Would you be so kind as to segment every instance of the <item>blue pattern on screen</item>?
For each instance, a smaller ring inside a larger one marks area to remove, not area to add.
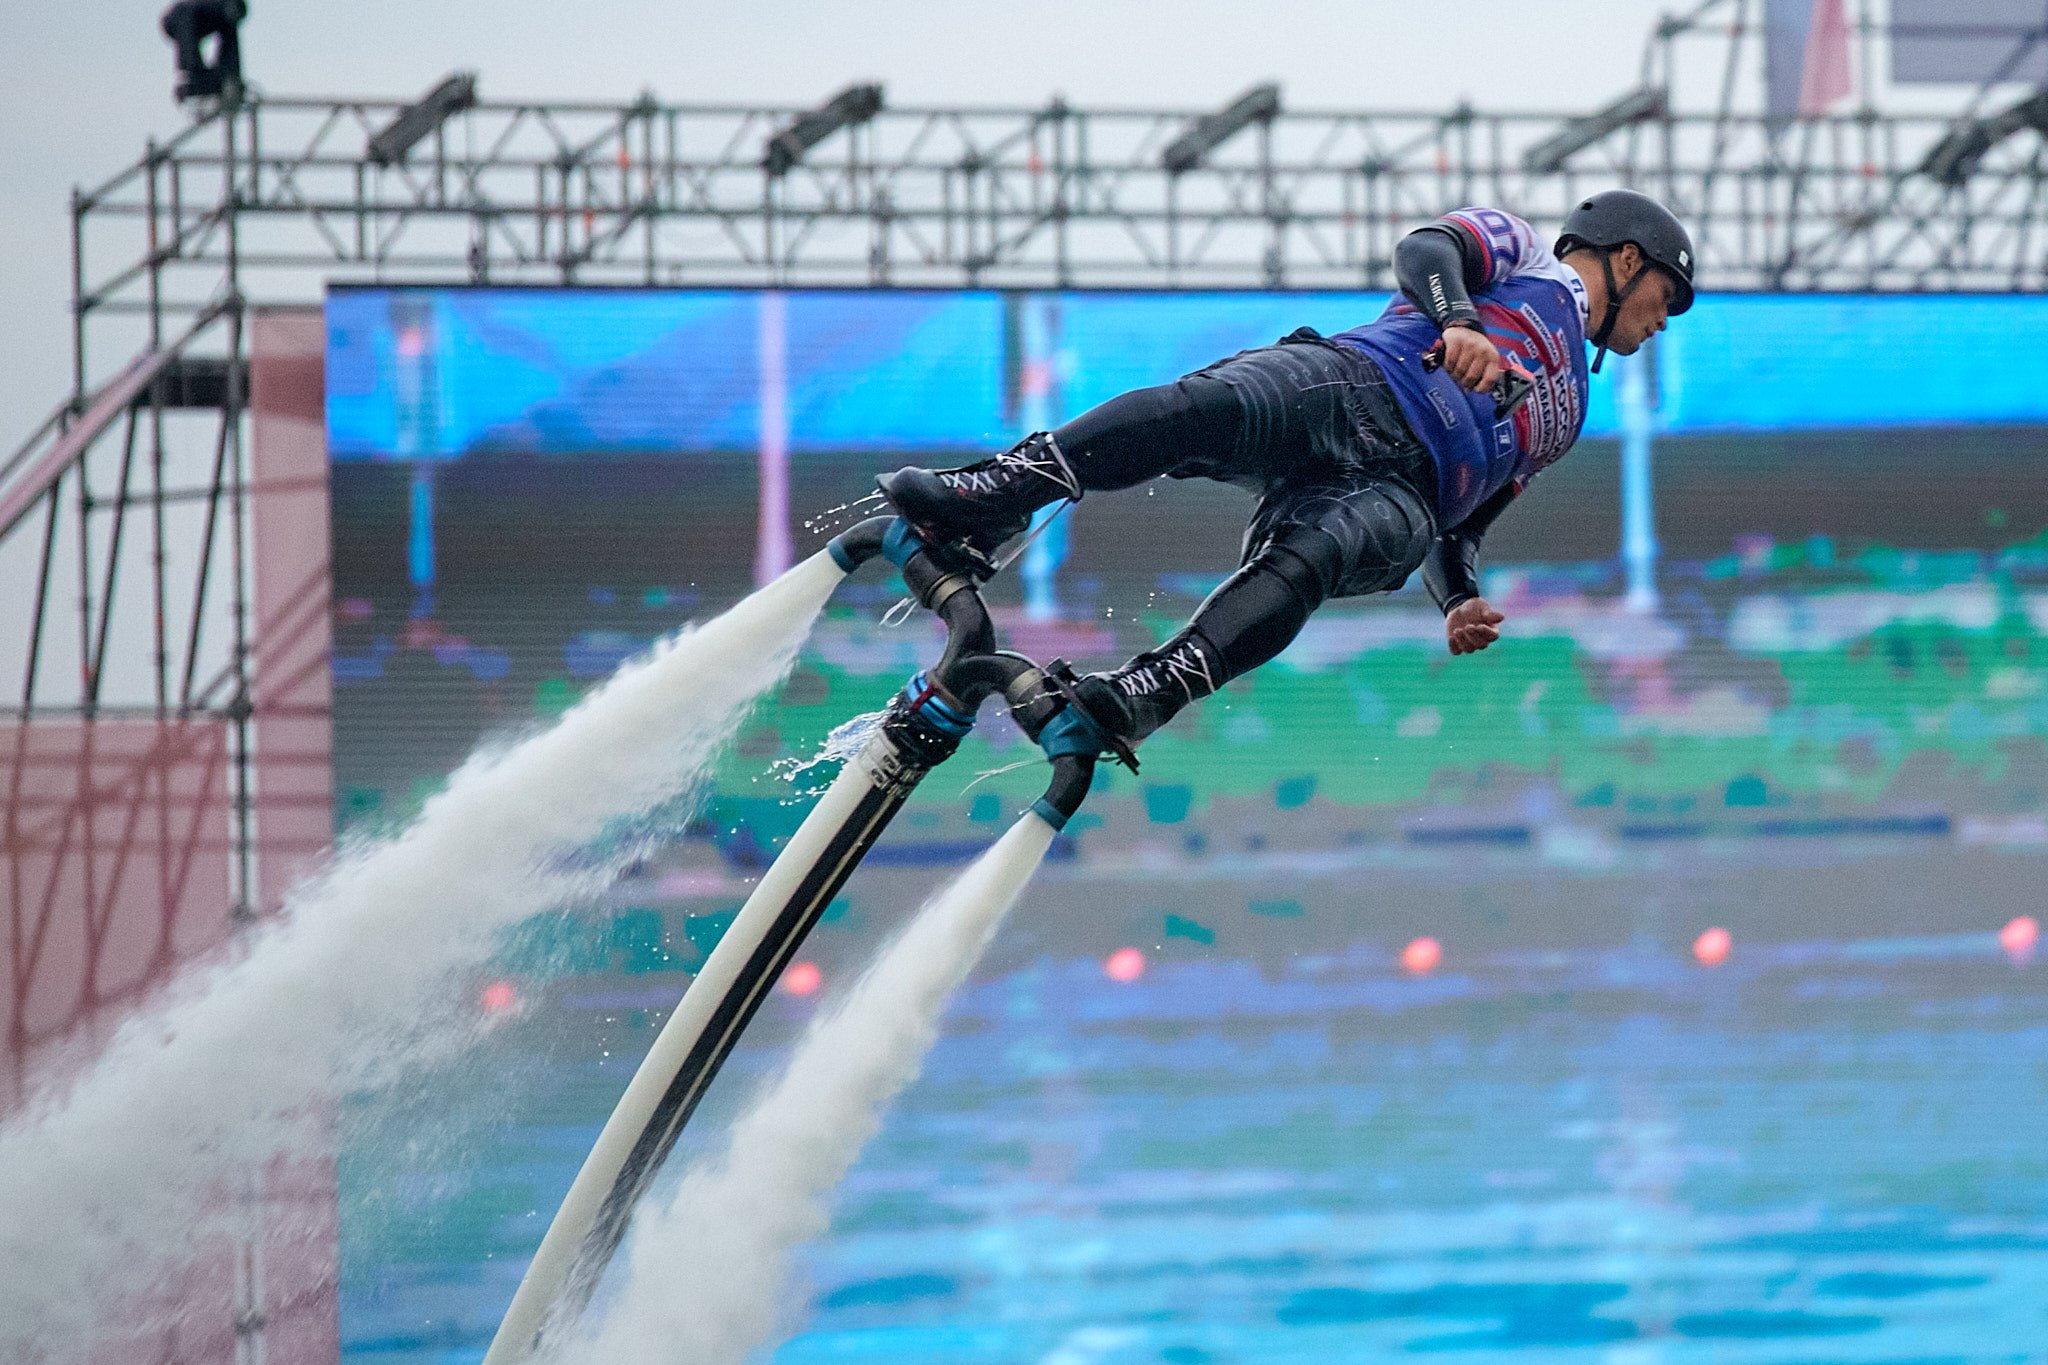
[[[329,444],[335,459],[450,458],[484,452],[570,455],[753,450],[760,441],[764,311],[780,303],[788,442],[792,450],[971,451],[1013,439],[1015,415],[1004,411],[1004,296],[995,292],[804,291],[345,289],[329,298]],[[1983,364],[1986,338],[2048,341],[2048,298],[2033,296],[1844,296],[1728,295],[1704,298],[1662,338],[1660,429],[1678,433],[2040,422],[2048,419],[2048,388],[2025,366]],[[1062,367],[1070,412],[1135,387],[1167,381],[1240,349],[1266,344],[1304,324],[1330,334],[1378,315],[1386,293],[1102,293],[1062,295]],[[1610,435],[1616,428],[1613,384],[1595,384],[1585,434]]]

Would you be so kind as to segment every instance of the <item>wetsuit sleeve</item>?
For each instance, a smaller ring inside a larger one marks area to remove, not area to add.
[[[1491,525],[1521,491],[1518,484],[1510,481],[1484,501],[1456,527],[1439,535],[1430,547],[1423,564],[1424,582],[1434,601],[1445,614],[1464,601],[1479,595],[1477,568],[1480,544]]]
[[[1517,216],[1483,206],[1457,209],[1400,240],[1393,256],[1396,280],[1404,295],[1441,329],[1453,325],[1479,326],[1478,312],[1470,296],[1516,274],[1542,270],[1556,264],[1531,225]]]
[[[1394,248],[1395,278],[1404,295],[1441,330],[1452,325],[1478,324],[1478,312],[1470,297],[1471,291],[1484,286],[1485,265],[1475,241],[1444,220],[1407,234]]]

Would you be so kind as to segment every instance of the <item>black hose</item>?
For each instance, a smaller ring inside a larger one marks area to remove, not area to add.
[[[1036,692],[1041,671],[1033,661],[1011,650],[960,657],[943,675],[943,686],[965,706],[977,710],[984,700],[997,693],[1005,694],[1013,714],[1027,734],[1035,740],[1037,728],[1042,728],[1042,720],[1036,727],[1020,711],[1019,695]]]
[[[928,676],[970,715],[988,693],[986,689],[971,697],[956,687],[956,673],[962,661],[993,655],[996,651],[996,631],[971,577],[945,565],[922,549],[904,561],[901,571],[906,584],[920,603],[940,617],[947,630],[947,643],[940,659]]]
[[[1023,655],[998,649],[995,629],[972,574],[934,554],[905,521],[885,516],[864,521],[835,537],[827,546],[836,562],[849,573],[870,559],[884,555],[898,567],[909,590],[920,604],[940,617],[948,635],[939,663],[913,680],[911,689],[892,707],[888,729],[901,746],[908,746],[914,766],[927,769],[946,759],[970,727],[982,701],[1000,692],[1018,724],[1035,742],[1072,699],[1064,689],[1049,685],[1046,672]],[[1097,761],[1095,754],[1054,752],[1051,783],[1032,809],[1056,829],[1062,829],[1086,797]]]
[[[841,569],[850,574],[869,560],[882,553],[885,537],[896,519],[890,516],[880,516],[863,521],[841,533],[828,542],[827,549]]]

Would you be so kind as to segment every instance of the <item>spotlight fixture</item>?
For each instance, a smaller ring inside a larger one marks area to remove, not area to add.
[[[1163,151],[1162,164],[1169,173],[1179,175],[1200,165],[1222,143],[1253,124],[1269,124],[1279,111],[1280,93],[1277,84],[1265,84],[1250,90],[1219,112],[1198,118]]]
[[[1662,91],[1646,87],[1632,91],[1594,113],[1567,121],[1557,133],[1527,150],[1523,159],[1525,170],[1537,174],[1557,173],[1568,158],[1627,127],[1663,116],[1667,109]]]
[[[438,129],[455,114],[474,107],[477,101],[475,72],[459,72],[449,76],[416,102],[403,108],[387,126],[370,138],[367,149],[368,159],[381,167],[403,162],[415,146]]]
[[[769,177],[780,178],[800,162],[809,150],[836,132],[863,124],[873,119],[883,108],[883,86],[871,83],[850,86],[818,108],[802,114],[770,139],[764,149],[762,165]]]
[[[176,64],[179,78],[174,97],[180,101],[219,97],[224,104],[240,104],[242,85],[238,29],[248,11],[244,0],[179,0],[164,11],[159,25],[176,47]],[[208,62],[205,47],[208,38],[214,40],[213,59]]]
[[[1930,151],[1920,167],[1921,172],[1948,186],[1960,186],[1974,173],[1983,159],[1996,144],[2014,134],[2028,128],[2048,134],[2048,89],[2029,96],[2003,113],[1990,118],[1963,120],[1951,129]]]

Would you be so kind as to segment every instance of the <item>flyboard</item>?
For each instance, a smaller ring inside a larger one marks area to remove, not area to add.
[[[520,1365],[581,1315],[626,1234],[633,1213],[723,1062],[810,930],[923,777],[957,750],[985,699],[1000,693],[1023,732],[1043,746],[1052,762],[1051,784],[1027,816],[1061,829],[1086,795],[1103,738],[1069,703],[1071,673],[1058,663],[1042,668],[1018,654],[997,650],[993,625],[975,586],[980,572],[932,549],[901,519],[880,516],[854,526],[831,541],[826,550],[847,575],[878,556],[896,565],[918,603],[941,617],[948,641],[938,664],[914,676],[888,707],[878,730],[823,795],[739,911],[652,1046],[602,1131],[547,1232],[484,1359],[484,1365]],[[1128,750],[1117,745],[1118,757],[1136,766]]]

